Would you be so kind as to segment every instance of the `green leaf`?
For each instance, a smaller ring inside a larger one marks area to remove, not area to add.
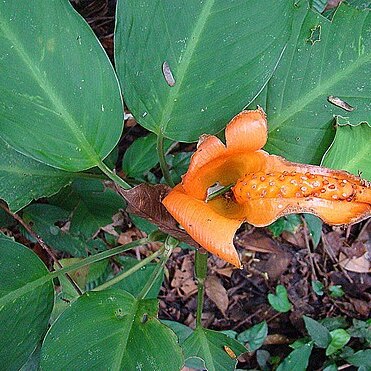
[[[72,184],[71,188],[77,199],[77,203],[74,208],[71,220],[70,232],[76,235],[81,235],[86,238],[90,238],[101,228],[113,222],[112,218],[114,214],[118,213],[119,209],[124,207],[124,199],[111,189],[104,187],[101,181],[95,180],[77,180]]]
[[[266,322],[264,321],[261,322],[242,332],[237,336],[237,340],[243,343],[247,343],[248,351],[252,352],[260,348],[263,344],[267,336],[268,332],[268,327]]]
[[[332,363],[328,365],[322,370],[325,371],[338,371],[338,369],[335,363]]]
[[[49,166],[23,155],[16,151],[0,139],[0,181],[2,185],[0,192],[0,198],[6,201],[11,211],[15,213],[35,199],[46,196],[50,196],[56,193],[63,187],[71,182],[78,174],[62,171]]]
[[[331,340],[331,336],[329,330],[328,332],[327,328],[322,325],[318,322],[309,317],[305,316],[303,316],[303,317],[307,331],[310,336],[316,345],[321,348],[326,348],[329,344]]]
[[[362,341],[366,341],[370,346],[371,344],[371,323],[367,323],[369,322],[353,319],[353,325],[347,329],[348,333],[353,337],[356,337],[361,339]]]
[[[194,331],[184,342],[182,346],[186,360],[195,357],[200,358],[205,362],[206,369],[209,371],[227,371],[234,369],[237,363],[236,358],[234,358],[232,352],[230,356],[225,349],[231,350],[237,358],[241,354],[246,351],[246,348],[242,346],[239,342],[220,332],[209,330],[198,326]],[[187,361],[186,361],[186,365],[190,366]]]
[[[355,366],[359,367],[364,366],[369,368],[371,364],[371,349],[364,349],[366,350],[361,350],[346,358],[346,361]]]
[[[19,371],[38,371],[40,370],[39,366],[40,364],[41,348],[41,344],[40,342],[35,350],[31,355],[27,361],[22,367]]]
[[[6,210],[0,209],[0,227],[5,227],[5,228],[10,226],[14,224],[15,222],[15,221],[9,214],[4,211]]]
[[[310,6],[318,12],[321,13],[323,12],[327,4],[328,0],[310,0]]]
[[[371,10],[371,1],[369,0],[347,0],[347,3],[357,8],[362,10],[367,9]]]
[[[100,292],[90,292],[83,295],[66,310],[60,316],[50,329],[44,341],[42,349],[41,369],[46,370],[84,369],[141,370],[163,370],[168,371],[179,370],[183,364],[183,357],[175,335],[171,330],[157,319],[157,300],[147,300],[137,301],[131,294],[117,290],[107,290]]]
[[[330,332],[331,336],[331,341],[326,350],[326,355],[328,356],[334,353],[338,350],[342,348],[347,344],[351,337],[348,333],[348,332],[343,329],[336,329]]]
[[[117,7],[117,19],[115,35],[115,59],[118,75],[125,94],[125,101],[138,122],[146,128],[156,133],[162,132],[166,137],[179,141],[195,141],[202,133],[215,133],[221,130],[232,117],[254,98],[263,87],[273,72],[288,39],[294,7],[291,1],[277,1],[272,8],[270,0],[250,1],[239,0],[233,3],[222,0],[190,1],[180,3],[169,1],[135,0],[119,0]]]
[[[181,344],[183,344],[186,339],[193,333],[193,330],[189,327],[180,323],[175,321],[165,320],[161,320],[162,323],[171,328],[174,333],[178,336],[179,342]]]
[[[173,155],[168,155],[167,158],[166,158],[170,168],[170,174],[174,184],[177,184],[181,182],[181,176],[187,172],[190,162],[191,157],[193,154],[193,152],[180,152]]]
[[[153,232],[157,230],[158,228],[157,226],[151,223],[147,220],[143,218],[137,216],[133,214],[130,214],[130,217],[135,226],[139,229],[144,232],[148,235]]]
[[[256,356],[257,362],[260,367],[263,371],[269,371],[268,362],[270,358],[270,354],[268,351],[264,350],[259,350],[256,352]]]
[[[336,169],[346,170],[356,175],[362,174],[362,177],[371,181],[371,141],[371,127],[365,123],[356,126],[346,125],[338,125],[336,131],[335,139],[324,156],[322,163],[324,166]]]
[[[281,312],[287,312],[291,310],[293,305],[289,302],[286,288],[282,285],[277,285],[276,290],[276,295],[272,294],[268,294],[268,300],[270,304],[276,311]]]
[[[119,139],[122,128],[122,106],[119,87],[112,66],[90,27],[74,10],[68,1],[52,0],[46,2],[42,0],[21,3],[10,0],[0,2],[0,93],[2,98],[0,105],[0,136],[8,143],[22,153],[47,164],[68,171],[77,171],[93,167],[109,154]]]
[[[127,177],[143,180],[143,175],[157,165],[159,161],[156,148],[157,146],[157,137],[153,134],[149,134],[148,136],[139,138],[134,141],[129,147],[126,151],[123,158],[123,163],[122,167],[124,172]],[[166,151],[171,147],[172,141],[166,140],[164,144],[164,150]]]
[[[288,346],[291,348],[294,349],[302,348],[301,347],[306,344],[312,343],[312,342],[309,336],[302,338],[300,338],[296,340]]]
[[[278,367],[276,371],[305,371],[307,368],[310,356],[313,348],[313,344],[305,344],[301,347],[292,351],[283,361]]]
[[[306,9],[306,1],[299,2],[298,14],[295,18],[291,40],[287,49],[267,87],[251,106],[255,108],[257,103],[266,110],[269,128],[268,142],[265,148],[268,152],[284,156],[291,161],[318,164],[334,137],[333,117],[339,115],[347,118],[350,123],[354,125],[368,120],[370,116],[370,107],[371,91],[367,85],[366,80],[370,70],[371,56],[371,39],[369,35],[371,16],[368,11],[360,11],[346,4],[340,4],[332,23],[317,13]],[[336,96],[356,108],[349,112],[329,102],[328,96]]]
[[[329,287],[330,295],[331,296],[336,298],[344,296],[345,293],[344,292],[341,286],[342,285],[334,285]]]
[[[135,296],[139,294],[146,283],[150,278],[157,265],[156,263],[149,263],[142,268],[138,270],[134,273],[124,279],[113,286],[115,288],[119,288],[124,290]],[[158,295],[162,285],[163,279],[163,271],[153,284],[149,292],[146,296],[147,299],[155,299]],[[119,257],[122,264],[123,262],[124,272],[130,269],[140,262],[136,259],[128,257]]]
[[[68,253],[75,257],[81,257],[86,256],[89,249],[87,242],[73,235],[67,231],[63,230],[59,227],[57,222],[68,220],[69,212],[56,206],[45,204],[33,204],[26,207],[23,212],[23,217],[26,222],[32,223],[32,227],[35,232],[42,237],[45,242],[51,247]]]
[[[306,214],[303,214],[304,217],[312,239],[314,247],[315,248],[317,247],[321,237],[323,223],[322,223],[321,219],[314,215],[305,213]]]
[[[53,307],[54,295],[54,290],[51,282],[46,282],[42,285],[15,298],[11,295],[15,290],[24,286],[30,281],[33,281],[48,275],[48,271],[43,262],[39,259],[37,255],[22,245],[11,240],[3,235],[0,235],[0,316],[1,329],[0,334],[0,357],[2,369],[9,370],[18,370],[25,363],[36,347],[47,329],[49,318]]]
[[[341,316],[337,317],[328,317],[321,320],[320,323],[324,326],[330,331],[340,328],[347,328],[349,325],[345,317],[339,317]]]
[[[287,231],[293,233],[295,232],[302,222],[299,215],[295,214],[291,214],[280,218],[276,221],[269,225],[268,228],[272,233],[274,237],[278,237],[283,233],[281,232]]]
[[[319,281],[312,281],[312,283],[311,285],[313,290],[317,295],[322,296],[324,294],[323,287],[324,289],[324,285]]]

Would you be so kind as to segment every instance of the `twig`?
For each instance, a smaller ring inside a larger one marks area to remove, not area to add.
[[[328,245],[325,237],[322,231],[321,237],[324,248],[327,253],[330,257],[334,265],[336,264],[340,269],[344,275],[348,280],[350,283],[354,283],[354,282],[345,269],[340,265],[338,260],[334,255],[332,250],[328,248]]]
[[[371,218],[367,220],[362,228],[359,233],[356,239],[356,241],[359,241],[359,236],[363,236],[362,235],[368,227],[371,222]]]
[[[31,229],[31,228],[18,214],[12,213],[8,207],[4,204],[0,202],[0,207],[8,214],[15,219],[18,223],[22,225],[26,230],[38,243],[47,253],[52,259],[55,264],[61,269],[63,268],[62,264],[59,261],[55,255],[49,247],[39,235]],[[79,287],[68,273],[66,273],[66,277],[72,285],[77,293],[80,297],[83,293]]]

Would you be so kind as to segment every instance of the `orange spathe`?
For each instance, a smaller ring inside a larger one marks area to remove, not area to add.
[[[216,136],[208,135],[201,137],[196,151],[192,156],[189,168],[180,185],[176,186],[163,201],[166,208],[195,241],[210,252],[238,267],[242,266],[233,244],[233,237],[236,231],[244,221],[257,226],[267,226],[278,218],[287,214],[304,212],[316,215],[329,224],[348,224],[357,222],[371,215],[371,189],[369,183],[345,171],[333,170],[317,166],[289,162],[282,157],[271,155],[261,149],[267,141],[267,123],[265,114],[262,109],[248,111],[243,111],[232,119],[225,129],[226,146]],[[215,184],[226,186],[234,183],[232,191],[208,202],[206,200],[208,189]]]

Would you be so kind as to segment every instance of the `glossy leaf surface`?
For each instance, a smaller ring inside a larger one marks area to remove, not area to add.
[[[53,325],[45,338],[42,350],[41,369],[47,370],[83,369],[141,370],[160,370],[171,371],[180,369],[183,364],[183,358],[174,333],[157,319],[157,300],[138,301],[130,294],[124,291],[112,290],[99,292],[89,292],[82,296],[67,309],[63,313]]]
[[[59,223],[64,224],[68,220],[69,212],[56,206],[44,204],[32,204],[23,210],[23,217],[26,222],[32,223],[33,229],[49,246],[60,251],[66,252],[75,257],[81,257],[86,256],[89,249],[89,246],[87,242],[77,236],[71,234],[68,230],[64,230],[58,226]]]
[[[186,359],[190,358],[191,363],[194,358],[203,360],[208,371],[225,371],[234,369],[237,363],[237,357],[247,350],[242,344],[235,340],[220,332],[210,330],[202,328],[197,328],[184,342],[182,346]]]
[[[112,217],[119,212],[119,209],[124,207],[124,200],[115,191],[109,188],[105,188],[103,184],[100,180],[85,180],[79,179],[74,182],[63,194],[68,197],[73,205],[73,210],[71,220],[70,232],[76,235],[80,235],[85,238],[91,238],[101,228],[113,223]],[[61,205],[62,208],[65,202],[64,199]]]
[[[364,123],[356,126],[344,125],[339,125],[337,128],[335,138],[331,146],[325,155],[322,163],[324,166],[336,169],[344,169],[356,175],[362,174],[360,175],[367,180],[371,180],[371,128],[368,124]]]
[[[38,0],[30,2],[21,2],[6,0],[0,3],[0,90],[2,99],[0,105],[0,136],[19,151],[52,166],[71,171],[76,171],[93,167],[108,155],[119,139],[122,128],[122,107],[119,88],[114,72],[107,57],[90,28],[74,10],[68,1],[52,0],[48,1]]]
[[[71,182],[76,175],[72,173],[56,169],[22,154],[16,151],[0,139],[0,181],[1,185],[0,194],[0,198],[6,201],[11,211],[16,212],[28,204],[35,199],[46,196],[50,196],[56,193],[63,187]]]
[[[132,178],[143,180],[144,174],[158,164],[158,158],[156,150],[157,140],[156,135],[152,134],[137,139],[131,144],[127,150],[124,155],[123,162],[123,170],[126,176]],[[166,141],[164,148],[165,152],[170,146],[172,141]]]
[[[46,282],[42,285],[22,294],[17,297],[11,296],[15,290],[23,287],[28,283],[48,275],[48,270],[38,256],[24,246],[0,234],[0,321],[1,325],[0,338],[0,352],[1,368],[5,370],[15,370],[20,368],[27,360],[38,344],[47,329],[49,318],[52,310],[54,294],[53,286],[51,282]]]
[[[162,132],[166,137],[180,141],[196,141],[201,134],[218,132],[232,116],[238,112],[256,96],[270,77],[280,57],[289,36],[292,15],[294,8],[292,3],[284,0],[276,1],[274,6],[267,0],[251,1],[239,0],[232,2],[226,2],[222,0],[191,0],[184,2],[141,0],[122,0],[118,1],[115,41],[115,58],[118,75],[123,88],[125,101],[139,123],[146,128],[156,133]]]
[[[313,348],[313,344],[305,344],[300,347],[294,350],[284,359],[282,363],[278,366],[277,371],[293,371],[291,370],[300,371],[306,371],[309,362],[309,358],[311,354]]]
[[[370,36],[371,16],[368,11],[360,11],[343,3],[336,12],[332,23],[319,14],[305,8],[305,2],[301,2],[294,24],[294,30],[289,45],[274,74],[264,91],[252,104],[250,108],[255,108],[257,103],[266,110],[269,124],[268,142],[265,148],[269,153],[282,155],[289,160],[318,164],[334,136],[333,121],[334,114],[346,117],[348,122],[355,124],[369,120],[371,111],[369,103],[371,99],[371,91],[366,82],[371,66],[371,40]],[[347,111],[340,107],[329,102],[329,96],[337,97],[353,107],[353,111]]]
[[[157,265],[156,263],[149,263],[112,287],[122,289],[130,293],[135,296],[137,296],[150,278]],[[164,276],[162,271],[157,278],[150,290],[146,296],[147,299],[154,299],[158,296],[163,280]],[[127,256],[125,257],[119,257],[121,262],[123,263],[124,271],[126,271],[132,268],[141,261]]]

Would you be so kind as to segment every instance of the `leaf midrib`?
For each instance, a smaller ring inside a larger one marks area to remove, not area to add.
[[[124,355],[127,350],[127,346],[129,338],[131,334],[136,314],[137,314],[138,308],[138,300],[134,298],[132,305],[131,310],[127,316],[125,323],[127,324],[129,328],[127,330],[126,326],[123,326],[123,330],[119,348],[117,352],[117,355],[112,365],[112,369],[115,370],[122,370],[123,368],[122,362],[123,362]]]
[[[192,33],[189,38],[190,41],[187,46],[182,58],[182,63],[180,64],[175,76],[176,84],[172,87],[171,87],[160,119],[159,126],[161,132],[165,132],[171,116],[175,103],[175,97],[177,97],[182,86],[182,84],[186,75],[192,59],[192,57],[197,47],[206,24],[212,8],[216,0],[208,0],[199,16]]]
[[[53,89],[48,82],[44,81],[40,73],[39,69],[35,67],[36,65],[28,54],[24,49],[21,43],[2,17],[0,13],[0,28],[4,33],[5,37],[14,45],[14,48],[23,61],[26,66],[29,70],[37,83],[47,96],[57,112],[63,112],[64,121],[71,131],[73,135],[79,142],[82,148],[97,164],[100,160],[98,155],[94,150],[83,134],[78,130],[78,126],[76,122],[69,112],[68,112],[60,98],[56,95]],[[2,24],[5,27],[1,27]]]

